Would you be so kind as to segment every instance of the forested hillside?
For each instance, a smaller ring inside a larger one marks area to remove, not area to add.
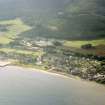
[[[39,0],[6,0],[6,3],[4,0],[0,0],[0,19],[9,19],[20,18],[27,24],[33,26],[33,28],[30,32],[27,33],[23,33],[23,36],[27,36],[28,33],[30,33],[31,36],[35,37],[40,35],[41,37],[45,37],[67,39],[93,39],[105,37],[105,0],[43,0],[45,1]],[[38,25],[38,29],[37,30],[35,29]],[[55,28],[57,29],[53,30],[55,26]],[[34,31],[34,36],[33,34]],[[40,24],[40,28],[39,26]]]
[[[63,33],[64,31],[68,37],[69,35],[69,38],[76,39],[93,39],[103,37],[105,37],[105,0],[72,0],[72,4],[71,2],[65,6],[62,16],[61,14],[59,17],[61,20],[62,21],[64,21],[62,27],[60,25],[60,29]]]

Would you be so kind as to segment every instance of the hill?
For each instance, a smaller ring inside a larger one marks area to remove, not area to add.
[[[31,37],[35,38],[40,35],[40,37],[52,38],[65,39],[71,40],[76,39],[83,39],[88,40],[93,39],[97,39],[105,37],[105,0],[61,0],[43,0],[45,1],[39,0],[0,0],[0,20],[4,20],[17,18],[17,17],[21,18],[24,23],[29,25],[34,28],[33,29],[24,33],[23,32],[23,37]],[[40,25],[42,27],[36,27]]]
[[[65,35],[71,39],[94,39],[98,38],[105,37],[105,0],[72,0],[72,4],[71,2],[66,5],[64,9],[64,11],[62,11],[62,14],[58,16],[61,19],[62,23],[63,21],[62,26],[60,26],[60,30],[61,32],[65,32]]]

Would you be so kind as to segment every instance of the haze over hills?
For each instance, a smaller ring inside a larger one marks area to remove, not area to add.
[[[23,34],[24,38],[26,36],[30,37],[31,36],[35,37],[40,34],[41,37],[61,38],[64,39],[93,39],[98,38],[105,37],[105,0],[42,0],[0,0],[0,19],[10,19],[19,17],[20,18],[27,24],[31,25],[34,27],[31,31],[23,33],[24,35]],[[58,29],[56,30],[51,30],[48,28],[49,26],[53,26]],[[37,24],[38,27],[36,31],[35,29]],[[30,36],[28,35],[29,33],[30,35]]]
[[[68,35],[72,34],[73,36],[74,34],[73,39],[75,35],[77,37],[75,38],[91,39],[103,37],[105,37],[105,0],[73,0],[73,2],[68,4],[65,8],[64,13],[64,15],[60,18],[65,21],[61,30],[62,30],[68,33]]]
[[[50,19],[54,17],[57,11],[61,10],[64,6],[68,0],[63,1],[65,0],[0,0],[0,19],[11,19],[19,17],[20,18],[27,23],[33,25],[34,21],[41,21],[45,22]]]
[[[43,0],[45,1],[39,0],[29,0],[31,1],[27,0],[0,0],[0,9],[4,11],[4,13],[5,13],[9,12],[10,14],[15,15],[17,14],[17,16],[19,15],[23,15],[20,13],[26,14],[24,15],[29,14],[31,13],[29,12],[33,13],[36,13],[41,12],[50,11],[50,12],[60,8],[65,4],[64,1],[65,0]],[[14,14],[13,13],[15,12],[17,13]]]

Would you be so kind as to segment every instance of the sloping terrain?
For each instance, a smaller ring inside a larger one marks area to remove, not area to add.
[[[93,39],[98,38],[105,37],[105,0],[73,0],[73,2],[67,5],[66,6],[63,12],[64,12],[63,15],[60,15],[61,21],[63,21],[63,25],[59,27],[62,32],[65,32],[65,35],[71,39]]]
[[[0,30],[1,33],[0,38],[0,44],[7,44],[14,40],[18,35],[25,31],[27,31],[31,29],[31,27],[24,24],[21,20],[22,19],[16,18],[18,19],[10,20],[0,21],[0,25],[2,28],[2,30]],[[3,29],[3,33],[2,31]]]
[[[91,39],[101,38],[105,37],[105,0],[62,0],[43,0],[45,1],[39,0],[15,0],[0,0],[0,19],[13,19],[18,17],[22,19],[26,24],[33,26],[33,28],[36,28],[37,25],[42,25],[42,27],[37,27],[40,28],[39,31],[34,30],[34,29],[29,32],[31,35],[27,36],[29,37],[33,35],[32,34],[33,32],[35,33],[33,36],[39,36],[44,37],[63,39],[86,39],[84,40]],[[47,27],[52,26],[57,28],[59,30],[52,30]],[[41,31],[41,33],[40,34],[40,29]],[[24,35],[25,36],[26,32]]]

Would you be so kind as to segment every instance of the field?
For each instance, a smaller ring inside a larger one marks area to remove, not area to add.
[[[64,42],[64,46],[70,47],[74,47],[79,48],[83,45],[88,44],[92,44],[94,46],[101,45],[105,45],[105,39],[101,39],[97,40],[92,40],[88,41],[90,40],[86,41],[66,41]]]
[[[100,40],[96,40],[84,41],[65,41],[64,43],[64,47],[66,47],[70,49],[71,51],[85,55],[89,54],[89,55],[93,54],[91,55],[105,56],[105,39],[98,39]],[[86,44],[91,44],[96,48],[90,49],[82,49],[81,46]]]
[[[17,36],[23,32],[27,31],[31,29],[31,27],[24,24],[21,20],[22,19],[17,18],[13,20],[10,20],[0,21],[0,26],[5,26],[7,30],[8,31],[3,32],[3,36],[1,33],[0,38],[0,44],[7,44],[17,37]]]
[[[21,62],[21,64],[33,64],[33,63],[35,64],[36,57],[38,57],[44,54],[45,53],[41,50],[33,50],[23,49],[25,48],[20,45],[19,44],[21,40],[22,40],[24,39],[18,40],[18,45],[17,42],[16,38],[18,38],[20,34],[26,31],[31,30],[32,28],[24,23],[21,19],[17,18],[13,20],[6,20],[0,21],[0,46],[1,44],[0,49],[0,54],[1,54],[0,56],[5,58],[7,59],[11,59],[13,60],[12,63],[16,63],[17,64]],[[15,43],[13,44],[14,48],[13,49],[9,43],[11,42]],[[17,46],[21,46],[21,48],[15,48],[15,44]],[[16,60],[17,62],[14,61]]]
[[[10,53],[23,54],[30,55],[39,56],[40,56],[44,53],[41,51],[34,51],[22,50],[9,48],[2,48],[1,47],[0,52],[8,53],[6,54]]]

